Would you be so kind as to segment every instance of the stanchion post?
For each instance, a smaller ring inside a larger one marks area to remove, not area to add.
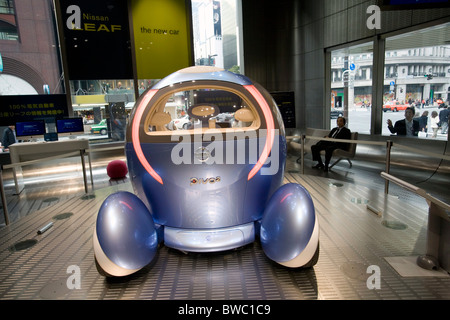
[[[3,176],[3,165],[0,165],[0,189],[2,202],[3,210],[4,213],[5,225],[9,225],[9,215],[8,211],[6,198],[4,189]]]
[[[86,195],[88,192],[87,179],[86,175],[85,160],[84,156],[85,152],[85,150],[84,149],[80,149],[80,154],[82,166],[83,175],[85,191]]]
[[[440,247],[445,248],[444,242],[441,243],[441,222],[443,222],[440,217],[437,211],[441,211],[444,216],[446,214],[444,210],[436,205],[435,203],[431,202],[429,207],[428,218],[427,232],[426,253],[425,255],[422,255],[417,258],[417,264],[421,267],[428,270],[437,270],[440,266],[439,258],[441,257],[439,250]],[[442,257],[445,264],[445,260],[449,261],[449,258]],[[446,267],[449,268],[448,264]]]
[[[385,166],[386,164],[385,172],[389,174],[390,168],[390,162],[391,152],[392,142],[391,140],[387,140],[386,143],[386,161]],[[386,178],[385,180],[385,194],[388,194],[389,190],[389,182]]]
[[[303,134],[301,137],[301,173],[304,174],[304,157],[305,153],[304,151],[305,141],[305,137],[307,137]]]
[[[94,189],[93,175],[92,171],[91,156],[90,157],[91,153],[89,148],[87,152],[88,158],[90,174],[91,184],[92,189]]]

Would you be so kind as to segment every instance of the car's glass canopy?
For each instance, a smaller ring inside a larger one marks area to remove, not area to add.
[[[212,129],[218,129],[222,131],[232,130],[236,128],[258,129],[260,122],[259,115],[252,103],[242,95],[237,92],[234,92],[220,88],[195,88],[190,90],[185,89],[169,93],[153,105],[152,109],[148,114],[145,124],[146,133],[152,135],[165,134],[181,130],[190,130],[202,128],[203,130]]]

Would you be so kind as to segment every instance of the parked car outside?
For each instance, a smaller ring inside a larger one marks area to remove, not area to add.
[[[411,105],[407,104],[402,104],[398,101],[389,101],[384,105],[383,106],[383,112],[391,111],[396,112],[403,110],[405,110]]]
[[[106,119],[103,119],[97,124],[91,126],[91,133],[94,134],[98,134],[96,133],[103,135],[107,134],[107,126]]]

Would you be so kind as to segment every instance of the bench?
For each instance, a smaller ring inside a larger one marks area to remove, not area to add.
[[[333,157],[338,158],[335,162],[330,165],[329,168],[330,169],[342,160],[345,159],[347,160],[351,169],[352,165],[351,159],[355,157],[357,143],[348,143],[349,146],[347,150],[337,149],[333,151]],[[330,130],[310,128],[307,128],[305,132],[306,137],[310,136],[317,137],[325,137],[329,134]],[[311,153],[311,146],[317,143],[319,140],[309,138],[305,138],[304,155]],[[292,150],[297,151],[301,153],[301,139],[297,138],[289,142],[289,148]],[[350,140],[358,140],[358,132],[352,132]],[[325,155],[325,152],[321,150],[321,155]],[[297,159],[297,163],[301,159],[302,155]]]

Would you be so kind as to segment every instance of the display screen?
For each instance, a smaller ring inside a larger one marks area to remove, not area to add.
[[[33,136],[44,135],[46,131],[45,128],[45,123],[42,119],[41,121],[35,121],[17,122],[15,126],[16,131],[16,135],[17,137],[28,136]]]
[[[56,123],[57,127],[57,133],[61,133],[85,132],[84,131],[83,121],[82,118],[68,118],[64,119],[57,119]]]

